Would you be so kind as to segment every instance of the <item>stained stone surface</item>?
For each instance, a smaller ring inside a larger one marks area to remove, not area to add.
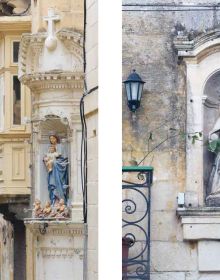
[[[199,241],[198,245],[198,249],[199,257],[198,259],[199,271],[212,272],[220,271],[220,265],[218,261],[220,257],[220,241]]]
[[[185,136],[185,125],[190,124],[193,132],[201,127],[201,96],[197,89],[205,85],[201,79],[202,73],[208,75],[208,69],[215,68],[219,59],[219,52],[215,52],[198,67],[195,60],[187,70],[185,62],[179,64],[177,52],[173,44],[174,38],[181,29],[196,35],[205,33],[211,29],[218,28],[220,24],[220,11],[211,9],[207,10],[185,11],[180,7],[178,11],[164,12],[154,7],[152,11],[143,11],[143,6],[133,7],[123,7],[123,47],[122,51],[123,81],[127,78],[132,69],[136,69],[146,83],[144,89],[141,105],[136,114],[136,118],[132,118],[127,105],[124,88],[122,93],[123,103],[123,159],[124,163],[134,160],[140,162],[149,151],[153,150],[142,163],[146,165],[154,166],[154,183],[152,189],[152,236],[152,275],[153,279],[182,279],[193,280],[218,279],[218,274],[207,273],[205,274],[198,271],[198,241],[183,241],[182,220],[174,215],[177,208],[177,196],[179,192],[187,192],[187,207],[200,207],[205,206],[205,199],[206,194],[203,187],[203,159],[202,155],[203,143],[199,142],[195,143],[193,149],[189,148],[192,143]],[[165,4],[161,1],[123,0],[123,4]],[[218,4],[218,1],[184,1],[183,4],[206,5]],[[201,234],[206,231],[212,233],[214,228],[209,223]],[[198,73],[192,77],[194,84],[187,84],[189,77],[192,73]],[[177,4],[183,1],[166,1],[166,4]],[[192,93],[192,103],[186,96]],[[199,67],[201,72],[192,71]],[[136,8],[141,11],[130,11]],[[190,123],[188,122],[190,116],[195,116],[190,119]],[[198,224],[198,233],[201,228]]]
[[[86,228],[83,224],[75,224],[70,222],[48,221],[47,225],[44,233],[42,230],[45,224],[45,221],[35,221],[30,219],[26,220],[27,236],[27,253],[28,257],[27,270],[28,279],[33,280],[48,280],[52,279],[63,280],[64,276],[68,279],[83,279],[83,269],[84,247],[84,236]],[[33,274],[32,268],[35,273]]]

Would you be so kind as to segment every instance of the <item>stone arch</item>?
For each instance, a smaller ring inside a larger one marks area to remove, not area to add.
[[[204,96],[206,100],[204,103],[203,116],[203,141],[204,145],[203,152],[203,159],[204,181],[204,187],[206,192],[206,196],[210,194],[211,191],[209,181],[210,183],[210,175],[212,170],[212,166],[215,159],[215,155],[209,151],[208,152],[207,145],[207,144],[209,140],[210,131],[212,131],[215,124],[219,117],[220,91],[220,70],[219,70],[217,71],[216,71],[210,75],[205,83],[204,90]]]
[[[214,77],[220,73],[219,60],[220,62],[220,47],[219,30],[212,30],[190,41],[188,39],[179,36],[173,41],[178,51],[179,58],[182,58],[186,66],[186,74],[187,78],[186,83],[187,114],[186,123],[186,134],[198,132],[202,132],[202,136],[200,140],[193,144],[191,140],[187,139],[186,148],[186,185],[185,189],[188,194],[187,206],[191,205],[196,207],[205,205],[206,197],[209,192],[207,185],[208,177],[210,173],[211,163],[213,160],[213,156],[209,155],[204,144],[206,143],[208,136],[208,131],[215,121],[219,110],[218,103],[213,96],[214,93],[208,92],[210,86],[213,82]],[[208,113],[209,108],[215,112],[215,113]],[[208,120],[212,114],[213,114],[212,119]],[[207,124],[209,120],[211,124]]]
[[[44,120],[40,121],[39,126],[38,143],[35,143],[38,153],[36,163],[36,168],[38,171],[39,176],[36,179],[37,183],[36,193],[36,198],[40,199],[43,204],[49,199],[49,195],[47,187],[47,171],[43,162],[43,159],[47,152],[50,145],[49,139],[50,135],[55,135],[59,138],[59,142],[57,146],[57,151],[65,158],[67,157],[69,160],[69,171],[71,168],[71,160],[70,145],[68,141],[69,128],[69,124],[64,122],[64,120],[58,116],[54,115],[47,115]],[[72,194],[70,192],[69,202],[70,204]],[[69,173],[69,182],[71,182],[70,171]]]

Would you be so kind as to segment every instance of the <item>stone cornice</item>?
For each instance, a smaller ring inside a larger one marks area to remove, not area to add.
[[[63,236],[65,235],[70,236],[68,235],[75,236],[81,236],[85,234],[86,232],[86,227],[83,223],[79,224],[80,223],[74,223],[70,221],[62,221],[56,220],[56,221],[37,219],[25,219],[24,221],[27,228],[34,234],[40,235],[39,227],[46,225],[46,233],[54,235]]]
[[[15,142],[19,141],[17,142],[23,141],[31,137],[31,134],[29,133],[25,133],[17,131],[15,132],[8,132],[10,133],[4,132],[0,132],[0,144],[1,142],[5,143],[7,140],[11,142],[11,141]]]
[[[219,240],[220,238],[220,207],[202,207],[200,208],[178,208],[177,210],[177,214],[180,218],[183,229],[183,236],[184,240]]]
[[[22,31],[22,32],[31,30],[31,16],[12,16],[14,17],[8,16],[3,16],[5,17],[0,17],[0,28],[1,32],[6,32],[8,33],[10,31]]]
[[[206,50],[215,47],[220,44],[220,28],[216,28],[216,29],[208,31],[192,38],[190,35],[183,31],[181,32],[175,37],[174,42],[174,47],[177,49],[179,58],[180,57],[195,57],[200,55]]]
[[[184,217],[191,216],[189,217],[196,216],[194,217],[203,216],[219,216],[220,218],[220,207],[203,207],[195,208],[189,207],[191,208],[187,208],[183,207],[185,208],[178,208],[177,211],[177,215],[180,217]]]
[[[33,90],[35,90],[35,92],[47,89],[78,89],[83,89],[83,84],[84,74],[82,73],[78,73],[64,72],[60,73],[54,72],[55,73],[49,72],[51,73],[36,73],[22,76],[20,79],[23,84],[27,85]]]

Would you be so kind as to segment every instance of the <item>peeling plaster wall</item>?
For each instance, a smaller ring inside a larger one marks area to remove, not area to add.
[[[123,80],[125,80],[132,70],[136,69],[146,83],[144,89],[141,105],[135,117],[129,112],[126,102],[125,93],[123,88],[123,165],[129,164],[133,160],[140,162],[154,147],[159,146],[144,159],[144,165],[151,165],[155,168],[154,177],[154,183],[152,189],[152,249],[151,260],[152,280],[164,280],[168,279],[183,280],[210,279],[220,279],[220,273],[212,276],[198,272],[198,266],[197,243],[183,242],[181,225],[176,215],[177,201],[177,193],[185,191],[185,138],[184,134],[186,118],[186,76],[184,63],[178,64],[177,54],[173,46],[173,39],[179,29],[183,28],[195,35],[215,27],[220,23],[220,10],[198,11],[159,12],[154,6],[154,11],[122,11],[123,21]],[[166,4],[208,4],[216,4],[220,1],[201,1],[166,1]],[[161,1],[124,0],[122,4],[165,4]],[[140,5],[138,9],[145,9]],[[122,6],[123,10],[129,7]]]

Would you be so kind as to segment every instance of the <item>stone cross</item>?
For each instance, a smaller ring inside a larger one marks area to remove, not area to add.
[[[55,22],[60,20],[60,16],[55,14],[54,8],[49,8],[48,11],[48,16],[44,17],[44,20],[48,22],[48,37],[52,37],[54,36],[55,28]]]

